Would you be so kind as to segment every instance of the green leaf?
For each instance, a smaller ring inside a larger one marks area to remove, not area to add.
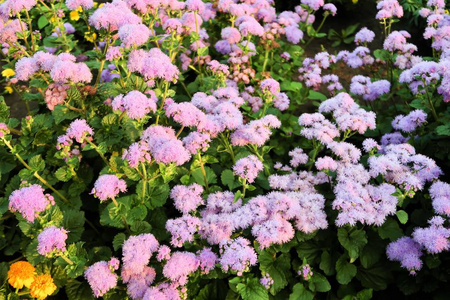
[[[393,241],[403,236],[403,233],[398,224],[395,220],[391,219],[387,219],[385,223],[380,227],[378,228],[378,232],[381,238],[384,239],[389,239]]]
[[[267,290],[262,286],[257,278],[252,278],[248,280],[247,280],[246,284],[240,283],[237,284],[236,288],[238,292],[241,296],[243,300],[269,300],[269,295]]]
[[[84,222],[85,224],[84,211],[66,210],[64,212],[63,222],[63,226],[68,232],[68,238],[66,242],[69,243],[78,242],[81,238],[81,236],[84,231]]]
[[[319,292],[327,292],[331,290],[331,286],[329,282],[326,277],[319,273],[315,272],[310,282],[315,285],[315,290]]]
[[[203,173],[200,167],[191,173],[193,178],[196,183],[200,185],[205,186],[205,183]],[[206,177],[208,184],[212,184],[217,183],[217,177],[215,173],[211,168],[207,167],[205,167]]]
[[[65,287],[65,291],[69,300],[75,300],[84,299],[86,300],[95,299],[93,295],[92,290],[89,285],[85,280],[81,281],[79,281],[75,279],[69,279]]]
[[[41,29],[48,25],[49,23],[49,22],[45,15],[42,15],[38,20],[38,28]]]
[[[163,206],[166,202],[170,192],[170,188],[168,184],[159,184],[155,181],[151,186],[149,192],[148,192],[150,200],[145,203],[146,206],[150,209],[154,209],[154,208]]]
[[[272,278],[274,282],[270,289],[271,294],[276,295],[280,291],[287,286],[289,278],[290,270],[290,253],[284,253],[278,256],[278,257],[267,250],[260,252],[258,259],[260,263],[260,269],[261,271],[269,273]]]
[[[126,235],[124,233],[120,233],[116,235],[113,240],[113,247],[115,251],[116,251],[121,248],[126,238]]]
[[[314,299],[314,294],[310,291],[305,288],[302,283],[298,283],[294,285],[293,290],[289,297],[289,300],[310,300]]]
[[[356,296],[358,300],[368,300],[372,299],[373,290],[371,289],[365,289],[359,292],[358,292]]]
[[[130,230],[135,234],[150,233],[152,227],[148,222],[144,221],[136,221],[131,225]]]
[[[341,245],[347,250],[350,257],[352,261],[356,260],[359,256],[360,252],[367,242],[366,234],[364,230],[359,230],[352,228],[348,228],[344,227],[338,229],[338,239]]]
[[[65,182],[69,181],[72,177],[73,175],[71,170],[68,166],[65,166],[58,168],[56,172],[55,173],[55,177],[59,180]]]
[[[40,172],[44,170],[45,168],[45,162],[42,158],[41,155],[34,155],[29,161],[29,166],[34,170],[32,171],[36,171]]]
[[[320,264],[319,266],[322,271],[328,276],[333,275],[335,272],[334,264],[333,264],[331,255],[330,255],[328,251],[324,251],[321,256]]]
[[[447,124],[438,126],[435,130],[438,135],[445,136],[450,136],[450,125],[448,122]]]
[[[232,190],[236,185],[235,178],[233,173],[231,170],[227,169],[228,170],[224,170],[221,175],[221,181],[223,185],[228,186],[229,190]]]
[[[336,278],[339,283],[345,285],[349,283],[357,273],[357,267],[347,261],[347,255],[343,255],[337,260],[336,265]]]
[[[404,210],[400,210],[396,212],[397,217],[399,220],[401,224],[406,224],[408,221],[408,215]]]
[[[70,110],[66,107],[61,105],[56,105],[58,106],[55,106],[53,112],[52,110],[52,114],[54,118],[56,124],[58,124],[65,120],[72,120],[78,117],[78,113],[75,112]]]
[[[312,90],[310,90],[308,95],[308,99],[315,100],[319,100],[323,101],[327,99],[327,97],[323,94],[319,92]]]

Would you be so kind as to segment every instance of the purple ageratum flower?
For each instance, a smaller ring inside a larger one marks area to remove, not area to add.
[[[201,237],[207,240],[210,245],[219,244],[222,240],[229,240],[235,229],[235,220],[233,215],[229,214],[206,214],[202,219],[202,224],[199,233]]]
[[[293,25],[285,28],[286,39],[293,44],[297,44],[302,40],[304,35],[303,32],[303,31],[298,28],[298,25]]]
[[[373,41],[375,37],[375,33],[367,28],[368,27],[363,27],[361,30],[356,33],[355,38],[355,43],[358,45],[360,45],[364,43],[369,43]]]
[[[418,243],[431,254],[437,254],[450,249],[450,240],[449,242],[450,234],[450,229],[444,227],[443,224],[445,220],[439,216],[434,216],[429,222],[430,226],[426,228],[416,228],[412,235],[413,239]]]
[[[93,6],[94,8],[94,1],[92,0],[66,0],[65,2],[68,9],[71,10],[75,10],[79,7],[81,6],[83,9],[87,10],[92,8]]]
[[[231,134],[231,141],[232,145],[237,146],[243,146],[251,144],[255,145],[260,146],[264,145],[269,138],[272,133],[271,129],[274,128],[275,129],[280,127],[281,123],[276,116],[272,115],[267,115],[262,118],[258,120],[254,120],[245,125],[239,127],[236,131]]]
[[[235,44],[239,43],[241,39],[241,35],[238,29],[231,27],[227,27],[222,29],[221,34],[222,39],[227,41],[230,44]]]
[[[0,16],[5,20],[9,19],[10,15],[14,16],[18,14],[23,10],[29,11],[32,8],[36,5],[37,1],[35,0],[7,0],[1,4],[0,7]]]
[[[151,156],[149,152],[150,150],[148,144],[144,141],[138,141],[140,142],[133,143],[128,149],[124,151],[122,158],[126,160],[127,161],[129,166],[133,168],[137,168],[139,164],[139,163],[143,163],[147,161],[150,162],[151,160]]]
[[[298,124],[305,127],[301,130],[300,134],[309,139],[315,139],[326,145],[332,142],[335,137],[341,136],[339,131],[334,124],[327,120],[325,118],[322,114],[318,113],[311,114],[303,113],[299,118]]]
[[[49,194],[44,194],[44,189],[40,186],[36,184],[27,187],[23,187],[18,190],[13,191],[9,197],[9,208],[12,212],[17,211],[29,222],[34,222],[35,218],[39,215],[39,213],[44,211],[51,205],[55,204],[53,196]]]
[[[157,98],[152,90],[149,98],[144,94],[138,91],[131,91],[124,96],[121,94],[115,97],[112,103],[112,108],[115,110],[119,110],[126,113],[130,118],[134,120],[142,118],[151,112],[156,112],[157,108],[156,104]]]
[[[434,84],[438,82],[441,78],[440,73],[440,67],[438,63],[430,61],[423,61],[413,66],[411,69],[406,70],[401,73],[399,78],[399,82],[404,83],[409,83],[409,87],[413,94],[424,93],[428,85]]]
[[[370,78],[365,76],[357,75],[352,78],[352,82],[350,86],[350,91],[357,95],[363,95],[363,99],[372,101],[380,97],[381,95],[389,93],[390,89],[390,82],[386,80],[380,80],[375,82],[371,82]]]
[[[219,262],[222,269],[226,272],[231,271],[236,272],[238,276],[242,276],[243,272],[247,272],[249,268],[257,263],[257,256],[254,250],[250,245],[250,241],[242,237],[237,238],[232,240],[225,240],[220,243],[220,255]]]
[[[188,0],[185,2],[186,8],[187,10],[196,11],[200,14],[202,14],[204,11],[206,7],[205,8],[205,3],[200,0]]]
[[[197,154],[198,151],[204,152],[209,148],[209,144],[211,141],[211,139],[209,135],[204,133],[195,132],[191,132],[182,140],[185,148],[193,155]]]
[[[115,175],[104,174],[99,177],[95,183],[93,188],[90,194],[93,194],[101,200],[99,201],[105,201],[108,199],[112,199],[116,197],[120,192],[125,192],[127,188],[124,180],[120,179]]]
[[[338,167],[338,163],[335,160],[328,156],[324,156],[324,157],[317,158],[315,165],[318,170],[325,170],[336,171]]]
[[[196,210],[198,206],[204,204],[202,197],[203,187],[195,183],[194,183],[189,186],[181,185],[177,185],[173,187],[169,196],[174,200],[174,204],[177,209],[184,214],[187,214],[191,212]]]
[[[166,294],[162,291],[160,290],[156,287],[151,287],[147,289],[143,297],[143,300],[167,300]]]
[[[55,226],[51,226],[44,229],[38,236],[38,244],[37,249],[38,253],[44,256],[51,256],[55,252],[62,252],[66,251],[66,247],[67,231],[63,228],[58,228]]]
[[[280,94],[280,84],[275,80],[271,78],[269,78],[262,81],[261,81],[260,85],[260,89],[264,92],[266,92],[272,96],[276,96],[279,92]]]
[[[320,9],[320,7],[324,6],[324,0],[301,0],[301,3],[316,11],[316,10]]]
[[[142,23],[142,19],[130,10],[125,2],[120,0],[118,0],[111,3],[106,3],[101,7],[95,10],[93,14],[89,18],[89,24],[93,26],[98,30],[105,29],[109,31],[113,31],[117,30],[121,27],[128,24],[138,24]]]
[[[165,245],[161,245],[158,250],[157,256],[156,257],[159,262],[164,261],[169,259],[171,254],[171,250],[169,246]]]
[[[377,5],[377,9],[379,10],[375,18],[381,20],[379,19],[391,18],[395,17],[400,18],[403,16],[403,8],[399,3],[397,0],[381,0]]]
[[[374,149],[377,151],[381,149],[380,145],[373,139],[372,138],[368,138],[364,140],[362,144],[364,151],[368,153]]]
[[[216,97],[207,94],[202,92],[197,92],[192,96],[191,103],[197,107],[197,108],[205,110],[207,113],[211,113],[215,107],[219,104],[219,102]]]
[[[273,244],[281,244],[286,243],[291,240],[295,234],[295,230],[290,222],[281,217],[273,217],[268,220],[259,224],[253,226],[251,231],[256,240],[260,245],[260,249],[264,249],[271,246]]]
[[[407,46],[406,38],[410,38],[411,36],[408,32],[404,31],[394,31],[388,35],[385,40],[383,44],[384,49],[392,52],[397,50],[403,52],[403,49],[404,51],[406,44]]]
[[[153,253],[157,251],[159,247],[159,243],[153,235],[149,233],[145,234],[141,234],[136,236],[130,236],[124,243],[122,247],[122,254],[123,268],[130,274],[140,274],[148,264]]]
[[[300,266],[302,267],[301,270],[298,271],[298,275],[302,276],[304,280],[308,281],[309,280],[310,280],[313,275],[312,269],[311,268],[309,264],[307,264]]]
[[[28,28],[26,23],[18,20],[17,18],[4,26],[0,27],[0,43],[3,44],[13,44],[17,42],[18,38],[17,33],[22,32],[22,27],[24,31]],[[9,17],[9,13],[6,19],[10,18]],[[16,0],[10,0],[12,2]],[[3,26],[3,21],[2,24]]]
[[[175,247],[182,247],[184,243],[189,242],[193,242],[194,238],[194,234],[200,229],[202,223],[199,218],[188,215],[185,215],[181,217],[176,219],[169,219],[166,223],[166,230],[172,234],[171,244]]]
[[[125,24],[119,28],[118,34],[120,39],[126,48],[137,47],[142,45],[146,43],[151,35],[151,31],[146,25],[140,24]]]
[[[435,211],[439,214],[443,215],[450,216],[450,184],[440,181],[436,181],[430,186],[429,190],[432,201],[432,205]]]
[[[116,68],[117,67],[113,64],[109,64],[108,67],[103,70],[102,69],[101,78],[101,82],[110,82],[115,78],[120,78],[120,75],[116,73],[112,73]]]
[[[242,126],[243,122],[243,115],[235,105],[230,102],[225,102],[216,106],[213,111],[213,115],[215,116],[215,120],[222,129],[221,131],[226,129],[230,130],[234,130]]]
[[[186,284],[188,280],[188,276],[196,271],[199,267],[200,263],[197,257],[194,253],[186,252],[174,252],[171,257],[167,262],[163,269],[163,275],[169,279],[173,282],[178,284],[182,286]]]
[[[175,120],[174,121],[186,127],[201,127],[206,121],[206,116],[204,112],[200,110],[191,103],[189,102],[175,103],[177,102],[170,102],[166,104],[166,116],[171,117]]]
[[[207,201],[206,208],[203,212],[207,214],[211,214],[232,213],[238,208],[242,206],[242,199],[238,199],[237,201],[234,201],[234,194],[228,190],[224,192],[216,192],[208,195]]]
[[[233,167],[233,173],[243,179],[248,181],[249,183],[253,183],[256,178],[258,175],[258,173],[264,169],[263,163],[254,155],[250,155],[246,157],[239,159]]]
[[[118,276],[112,271],[110,266],[108,262],[104,261],[99,261],[88,267],[84,273],[84,276],[88,282],[92,290],[94,295],[96,298],[101,297],[110,290],[116,287],[117,285]]]
[[[131,299],[142,299],[144,296],[148,288],[154,281],[156,276],[156,272],[154,268],[148,266],[144,266],[142,271],[138,273],[130,273],[130,269],[122,268],[121,276],[124,283],[127,283],[127,292]]]
[[[162,27],[166,32],[167,34],[171,34],[172,32],[180,35],[181,34],[182,34],[184,30],[181,21],[178,19],[173,18],[169,18],[163,22]]]
[[[141,140],[146,141],[149,146],[151,154],[157,163],[162,163],[166,164],[174,162],[178,165],[182,165],[190,159],[190,155],[188,151],[183,147],[183,143],[176,138],[174,130],[172,128],[161,126],[151,126],[142,133]]]
[[[256,19],[248,15],[240,17],[236,20],[236,24],[242,36],[247,37],[248,35],[259,36],[261,36],[260,37],[264,35],[264,29]]]
[[[8,127],[5,123],[1,123],[0,121],[0,138],[4,137],[4,136],[9,134],[10,132],[9,128]]]
[[[172,63],[169,57],[165,54],[158,48],[152,48],[144,57],[143,61],[139,63],[141,67],[136,70],[143,75],[147,80],[162,79],[169,82],[176,82],[178,78],[179,72],[178,68]]]
[[[338,91],[343,89],[343,87],[339,81],[339,77],[338,76],[333,74],[328,74],[330,75],[324,75],[322,78],[322,83],[327,84],[328,82],[327,90],[332,94],[330,95],[335,95]]]
[[[35,58],[31,57],[23,57],[17,61],[15,66],[16,78],[19,80],[24,81],[28,81],[35,73],[39,71],[39,67],[38,62]]]
[[[386,249],[386,253],[389,260],[393,261],[397,261],[401,262],[402,267],[408,269],[412,275],[414,273],[422,268],[422,261],[419,259],[422,255],[422,248],[419,243],[408,237],[403,237],[393,242],[391,242]]]
[[[260,280],[261,285],[263,285],[266,289],[270,289],[270,288],[274,283],[274,282],[269,273],[266,273]]]
[[[213,252],[212,252],[211,248],[204,248],[201,250],[197,251],[197,256],[198,260],[200,263],[200,270],[201,270],[203,274],[207,274],[216,267],[215,266],[215,265],[218,259],[217,255]]]
[[[329,13],[333,16],[335,16],[337,12],[337,9],[335,5],[331,3],[328,3],[323,5],[323,10],[325,11],[329,11]]]
[[[392,127],[397,130],[404,131],[402,132],[408,133],[412,132],[426,122],[427,114],[422,110],[418,109],[411,112],[407,115],[406,116],[400,115],[397,116],[392,122]]]
[[[301,164],[306,164],[308,161],[308,155],[304,153],[303,149],[299,148],[295,148],[289,152],[289,156],[293,159],[290,160],[290,165],[295,168]]]

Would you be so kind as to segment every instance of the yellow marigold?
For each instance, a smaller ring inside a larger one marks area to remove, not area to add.
[[[12,287],[18,289],[22,289],[25,285],[28,289],[34,280],[35,269],[29,262],[25,261],[19,261],[12,264],[7,274],[8,282]]]
[[[97,34],[94,32],[85,32],[85,39],[88,41],[93,43],[97,38]]]
[[[36,277],[30,287],[30,292],[31,296],[40,299],[44,299],[48,296],[52,294],[56,291],[57,287],[54,283],[52,278],[51,275],[47,274],[43,274]]]
[[[13,93],[13,90],[11,86],[7,86],[4,88],[6,93],[11,94]]]
[[[1,74],[3,74],[1,75],[8,78],[11,77],[15,75],[15,71],[12,69],[8,68],[8,69],[3,70]]]

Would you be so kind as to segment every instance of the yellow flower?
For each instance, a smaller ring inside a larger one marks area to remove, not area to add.
[[[13,90],[11,86],[6,86],[5,89],[6,93],[11,94],[13,93]]]
[[[78,11],[74,10],[76,11],[71,11],[70,14],[70,20],[77,21],[81,18],[80,17]]]
[[[3,70],[1,74],[3,74],[1,75],[8,78],[11,77],[15,75],[15,71],[12,69],[8,68],[8,69]]]
[[[31,296],[40,299],[44,299],[55,292],[57,288],[53,281],[52,276],[48,274],[44,274],[36,277],[30,287],[30,292]]]
[[[98,35],[94,32],[85,32],[85,36],[86,40],[90,42],[94,42],[96,40],[97,36]]]
[[[353,4],[354,4],[358,3],[358,0],[352,0]]]
[[[7,274],[8,282],[12,287],[18,289],[22,289],[25,285],[28,289],[34,280],[34,275],[35,269],[29,262],[25,261],[19,261],[12,264]]]

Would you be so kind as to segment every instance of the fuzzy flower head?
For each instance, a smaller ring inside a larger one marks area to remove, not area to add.
[[[144,94],[138,91],[131,91],[124,96],[122,94],[115,97],[112,102],[112,106],[114,110],[119,110],[127,113],[128,117],[134,120],[142,118],[151,112],[155,112],[157,108],[156,103],[157,99],[153,91],[150,93],[151,97],[150,99]]]
[[[236,272],[238,276],[242,276],[243,272],[247,272],[249,268],[257,263],[257,256],[254,250],[250,245],[250,241],[242,237],[237,238],[232,240],[223,240],[220,244],[220,255],[219,262],[222,268],[226,272],[231,271]]]
[[[126,49],[127,48],[139,46],[145,44],[151,35],[150,29],[146,25],[140,24],[125,24],[119,28],[118,34]]]
[[[423,124],[426,122],[427,114],[422,110],[418,109],[411,112],[407,115],[405,115],[407,116],[399,115],[392,121],[392,125],[394,129],[408,133],[412,132],[418,128]]]
[[[9,134],[10,132],[9,128],[8,127],[5,123],[0,123],[0,138],[1,138]]]
[[[403,8],[399,3],[397,0],[381,0],[377,5],[377,9],[379,10],[375,18],[380,20],[382,19],[391,18],[395,17],[400,18],[403,16]]]
[[[249,155],[249,156],[238,160],[234,166],[233,165],[233,170],[234,174],[238,176],[242,179],[246,179],[249,183],[253,183],[256,178],[258,175],[258,173],[264,169],[263,163],[254,155]]]
[[[25,261],[19,261],[12,264],[9,269],[7,275],[8,282],[13,288],[18,289],[22,289],[25,285],[25,287],[30,288],[30,286],[34,280],[35,276],[35,269],[29,262]]]
[[[189,275],[197,270],[200,264],[200,263],[197,257],[194,253],[186,252],[174,252],[171,257],[167,262],[163,269],[163,275],[169,279],[173,282],[178,284],[182,286],[187,284]]]
[[[94,1],[92,0],[66,0],[65,2],[68,9],[73,11],[78,9],[81,5],[81,7],[86,10],[93,8],[91,7],[94,7]]]
[[[34,222],[35,218],[39,215],[39,213],[44,211],[50,206],[55,204],[54,198],[49,194],[44,194],[44,189],[39,185],[35,184],[28,187],[24,187],[11,193],[9,200],[9,209],[14,212],[15,211],[19,212],[28,222]]]
[[[439,214],[443,215],[450,216],[450,184],[440,181],[435,181],[431,186],[429,190],[432,201],[432,205],[435,211]]]
[[[138,167],[140,163],[149,162],[151,161],[150,149],[148,145],[145,141],[138,141],[140,142],[133,143],[128,149],[124,150],[124,152],[122,158],[123,159],[127,161],[129,166],[133,168],[137,168]]]
[[[112,199],[116,197],[120,192],[125,192],[127,188],[124,180],[120,179],[115,175],[104,174],[99,177],[95,183],[93,188],[90,194],[93,194],[102,201],[106,201],[108,199]]]
[[[367,28],[368,27],[363,27],[361,30],[356,33],[355,38],[355,42],[358,46],[359,45],[366,43],[369,43],[373,41],[375,37],[375,33]]]
[[[170,196],[174,201],[175,206],[178,210],[184,214],[188,214],[188,213],[196,210],[198,206],[204,203],[202,197],[203,187],[195,183],[189,186],[179,185],[173,187]]]
[[[38,244],[37,249],[38,253],[44,256],[50,256],[56,252],[62,252],[66,251],[66,247],[67,231],[63,228],[58,228],[55,226],[51,226],[44,229],[38,236]]]
[[[10,15],[14,16],[18,14],[23,10],[29,11],[32,8],[36,5],[37,1],[35,0],[7,0],[1,4],[0,7],[0,16],[6,19],[8,19]]]
[[[157,251],[159,247],[159,243],[153,235],[149,233],[147,234],[142,234],[135,236],[130,236],[124,243],[122,247],[123,263],[122,274],[122,278],[125,269],[128,273],[135,274],[140,274],[148,264],[153,253]]]
[[[93,292],[95,297],[97,298],[102,296],[117,285],[117,281],[118,277],[111,269],[108,262],[104,261],[99,261],[88,267],[84,273],[84,275],[90,286]]]
[[[298,275],[302,276],[305,281],[308,281],[313,275],[313,273],[309,264],[305,264],[303,265],[302,265],[300,270],[298,271]]]
[[[43,274],[38,276],[37,276],[33,282],[30,287],[30,295],[35,298],[40,299],[44,299],[50,295],[51,295],[56,291],[57,287],[54,283],[53,279],[50,274]]]
[[[211,141],[211,139],[209,135],[205,133],[194,132],[190,132],[184,139],[183,137],[183,143],[186,149],[193,155],[197,154],[199,150],[203,152],[204,152],[209,148],[209,144]]]
[[[198,251],[197,253],[197,257],[200,263],[200,268],[203,274],[207,274],[216,267],[215,266],[215,265],[217,261],[217,255],[210,249],[212,248],[205,248],[203,249]]]
[[[87,124],[86,120],[82,119],[77,119],[72,122],[69,127],[66,131],[66,136],[70,139],[74,139],[79,143],[83,143],[85,139],[90,138],[91,138],[94,133],[92,128]]]
[[[273,279],[272,278],[269,273],[266,273],[260,280],[261,285],[263,285],[266,289],[270,289],[270,288],[274,283]]]
[[[130,10],[125,2],[120,0],[116,0],[111,3],[106,3],[101,7],[94,11],[94,12],[89,18],[89,24],[93,26],[98,30],[102,28],[109,31],[113,31],[117,30],[121,27],[128,24],[138,24],[142,23],[141,18],[135,14]]]
[[[422,252],[422,248],[419,243],[408,237],[403,237],[390,243],[386,249],[386,253],[389,260],[394,261],[398,261],[401,263],[402,267],[408,269],[410,272],[410,274],[414,274],[422,268],[422,262],[420,258],[423,254]]]

